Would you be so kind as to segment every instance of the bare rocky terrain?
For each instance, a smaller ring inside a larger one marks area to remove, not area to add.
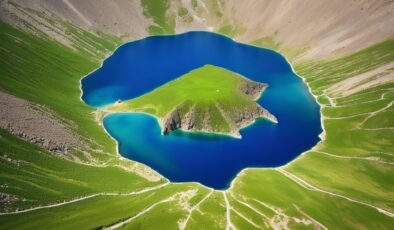
[[[212,8],[212,0],[197,0],[198,6],[194,8],[191,0],[171,1],[167,15],[173,15],[179,7],[184,7],[193,20],[186,22],[179,17],[175,17],[175,32],[179,33],[192,30],[201,30],[218,31],[222,26],[231,25],[237,32],[232,35],[235,39],[244,42],[251,42],[258,39],[271,38],[282,47],[281,52],[286,53],[297,52],[297,61],[332,57],[351,53],[391,37],[394,35],[394,15],[394,1],[388,0],[353,0],[349,1],[337,0],[317,0],[313,1],[307,0],[288,1],[284,0],[244,0],[240,5],[238,0],[219,1],[216,8]],[[71,45],[74,41],[55,25],[43,19],[44,17],[52,17],[70,22],[80,28],[94,32],[98,31],[119,37],[126,41],[144,37],[148,34],[147,27],[153,23],[152,19],[144,16],[140,0],[119,0],[115,1],[95,0],[80,1],[76,0],[0,0],[0,19],[14,25],[36,33],[41,32],[65,44]],[[34,20],[34,28],[25,25]]]
[[[380,67],[372,70],[371,71],[354,76],[348,78],[331,86],[327,91],[327,93],[335,97],[342,96],[346,96],[357,93],[368,88],[377,86],[385,84],[394,81],[394,62],[391,62]]]
[[[40,146],[54,153],[62,153],[66,154],[70,152],[71,149],[76,148],[81,149],[86,145],[80,138],[79,136],[72,131],[69,124],[65,124],[62,120],[58,118],[49,110],[43,106],[37,105],[0,91],[0,128],[7,129],[13,134],[23,139]]]
[[[272,0],[256,1],[250,0],[244,1],[241,5],[237,0],[232,0],[226,10],[227,14],[236,22],[247,28],[245,33],[239,36],[239,40],[244,41],[248,41],[253,40],[259,37],[270,36],[276,41],[289,48],[302,48],[307,50],[299,57],[301,60],[332,57],[351,53],[374,44],[380,41],[388,38],[394,35],[394,27],[390,26],[394,24],[394,1],[386,0],[355,0],[351,1],[335,0],[317,0],[313,1],[305,0],[290,1],[282,0]]]

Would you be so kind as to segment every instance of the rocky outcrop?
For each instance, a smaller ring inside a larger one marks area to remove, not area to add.
[[[164,118],[161,123],[162,125],[162,133],[167,134],[177,129],[192,132],[205,132],[223,134],[236,137],[240,137],[239,130],[244,127],[252,123],[257,119],[264,118],[273,122],[278,123],[276,117],[256,103],[255,104],[242,107],[233,107],[229,108],[221,103],[219,100],[207,106],[190,105],[190,102],[185,102],[179,105]],[[250,81],[240,83],[240,90],[247,95],[251,97],[255,100],[257,100],[268,85],[267,84],[257,83]],[[212,127],[212,116],[213,110],[218,110],[230,127],[229,130],[214,130]]]
[[[74,133],[67,124],[58,118],[48,109],[42,106],[30,103],[24,100],[0,91],[0,128],[8,130],[12,134],[32,143],[40,146],[53,153],[69,153],[72,148],[81,149],[86,145],[77,134]]]
[[[173,110],[167,118],[166,118],[162,132],[164,133],[162,134],[166,134],[174,130],[179,129],[182,127],[186,120],[186,119],[182,119],[180,112],[179,106],[177,107],[176,107],[174,111]],[[190,121],[190,119],[187,119],[188,120]]]
[[[257,100],[261,95],[261,94],[264,90],[264,89],[268,87],[268,85],[263,83],[247,82],[243,83],[241,83],[239,89],[244,93],[249,96],[250,96],[255,100]]]
[[[189,109],[187,103],[183,103],[179,105],[165,118],[164,124],[162,129],[162,133],[165,134],[177,129],[188,130],[193,130],[196,122],[193,115],[191,114],[195,113],[193,106],[190,110]]]
[[[1,192],[0,193],[0,203],[8,203],[8,204],[19,200],[18,197],[13,195]]]
[[[259,105],[258,104],[255,108],[242,110],[237,113],[234,119],[234,121],[237,127],[241,128],[248,125],[249,124],[255,120],[259,118],[265,118],[273,122],[277,123],[277,120],[275,116],[270,113],[270,112],[263,108]]]

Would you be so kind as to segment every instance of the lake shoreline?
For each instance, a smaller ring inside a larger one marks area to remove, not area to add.
[[[311,92],[311,91],[310,87],[306,84],[305,80],[301,76],[297,75],[292,66],[283,56],[277,52],[275,50],[274,53],[278,54],[286,60],[293,74],[300,78],[305,85],[306,85],[310,95],[312,95],[315,100],[316,104],[317,103],[316,98]],[[231,183],[236,179],[238,174],[244,170],[244,169],[240,169],[242,170],[238,170],[238,172],[233,179],[230,180],[227,189],[231,187]],[[158,118],[149,114],[148,115],[153,117],[158,123],[159,127],[162,127],[162,122],[160,123],[161,120]],[[252,45],[240,43],[242,45],[252,46],[253,47],[265,50],[270,50],[259,47],[257,47]],[[253,124],[257,122],[255,121],[250,124],[249,124],[244,127],[242,127],[242,129],[246,127],[252,127],[252,131],[253,129]],[[119,147],[117,147],[117,150],[118,154],[122,156],[122,158],[123,158],[130,159],[128,158],[123,156],[119,151]],[[256,166],[259,168],[270,168],[272,167],[262,166],[263,167]],[[320,125],[324,133],[324,131],[323,125],[321,122]],[[209,131],[208,133],[202,133],[202,135],[206,134],[210,135]],[[119,141],[117,139],[116,144],[117,142],[117,146],[119,145]],[[321,108],[319,103],[319,112],[321,114],[320,108]],[[111,113],[109,113],[105,115],[106,118],[109,114],[113,114]],[[306,150],[298,155],[299,156],[303,154]],[[171,36],[175,36],[173,35],[167,35],[164,37]],[[320,120],[324,119],[321,116],[320,115]],[[240,42],[236,42],[232,39],[234,43],[238,43]],[[159,172],[159,175],[160,173],[163,177],[163,173]],[[292,160],[291,161],[285,164],[285,165],[289,164]],[[114,136],[109,135],[113,138],[111,139],[116,139],[112,137]],[[250,168],[252,167],[246,167],[245,169]],[[226,134],[225,134],[224,136],[230,136]],[[146,163],[142,162],[140,163],[142,163],[146,165]],[[195,133],[193,130],[191,133]],[[186,32],[189,33],[193,33],[191,32]],[[221,134],[217,135],[220,136]],[[156,169],[153,170],[157,171]],[[104,127],[103,127],[104,129],[106,128]],[[107,133],[109,132],[107,131],[106,131]],[[316,145],[315,143],[314,147]],[[297,157],[297,156],[295,157],[296,159]],[[283,164],[280,165],[283,166]],[[210,32],[205,32],[208,33]]]

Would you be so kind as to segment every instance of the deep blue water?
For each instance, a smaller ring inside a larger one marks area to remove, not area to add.
[[[104,128],[119,142],[119,153],[130,159],[144,163],[157,171],[172,181],[179,182],[196,181],[213,188],[220,189],[227,188],[238,172],[246,167],[274,167],[284,165],[313,146],[320,140],[318,136],[321,132],[320,115],[319,106],[301,79],[293,73],[285,58],[276,52],[239,43],[220,35],[207,32],[191,32],[183,34],[170,36],[155,36],[125,44],[118,49],[104,62],[102,67],[82,80],[83,100],[94,108],[112,103],[119,99],[126,100],[142,95],[167,82],[205,64],[211,64],[225,68],[259,82],[268,83],[269,87],[257,102],[277,117],[280,123],[276,124],[263,120],[241,130],[242,140],[217,135],[197,134],[187,134],[179,131],[168,135],[161,135],[160,128],[155,118],[142,114],[130,113],[109,115],[104,120]]]

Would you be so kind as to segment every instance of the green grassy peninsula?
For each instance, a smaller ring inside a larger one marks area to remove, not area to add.
[[[202,67],[195,69],[184,75],[146,94],[134,99],[114,104],[103,109],[108,112],[143,112],[153,115],[158,118],[163,134],[165,134],[178,129],[191,132],[205,132],[229,135],[240,138],[239,130],[260,118],[264,118],[277,123],[276,117],[256,103],[257,100],[268,85],[252,81],[240,75],[225,69],[211,65],[206,65]]]

